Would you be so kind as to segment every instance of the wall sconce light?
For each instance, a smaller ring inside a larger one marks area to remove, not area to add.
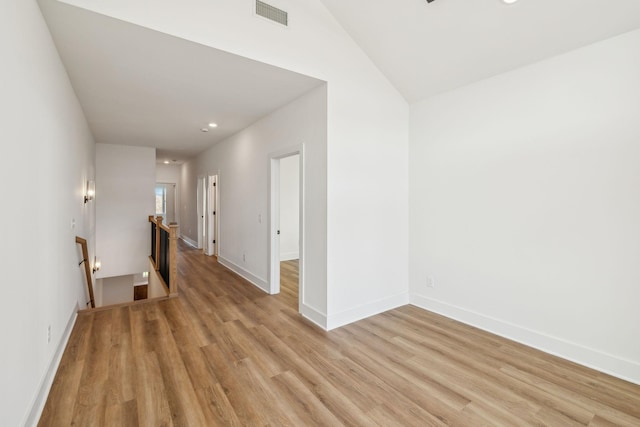
[[[87,182],[86,190],[84,198],[84,202],[85,204],[89,201],[93,200],[95,196],[95,181],[91,180]]]
[[[98,271],[100,270],[101,266],[101,260],[96,257],[94,257],[93,269],[92,269],[94,274]]]

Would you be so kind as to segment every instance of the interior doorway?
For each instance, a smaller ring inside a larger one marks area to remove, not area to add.
[[[270,154],[270,224],[269,228],[270,248],[270,294],[280,294],[282,276],[288,276],[284,279],[291,279],[289,274],[295,267],[297,274],[298,310],[304,298],[304,250],[304,164],[303,145]]]

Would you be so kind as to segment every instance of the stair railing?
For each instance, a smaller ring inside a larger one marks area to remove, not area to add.
[[[91,267],[88,254],[87,243],[86,239],[76,236],[76,243],[81,244],[82,255],[83,259],[80,261],[79,265],[84,264],[84,267],[90,301],[86,303],[91,305],[91,308],[95,308],[95,303],[93,285],[91,273]]]
[[[167,291],[169,296],[175,296],[178,292],[177,267],[177,237],[178,223],[172,223],[168,225],[163,224],[163,216],[149,216],[149,221],[151,224],[151,252],[150,259],[152,264],[159,275]]]

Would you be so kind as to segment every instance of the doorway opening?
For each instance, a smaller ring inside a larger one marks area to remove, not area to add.
[[[284,290],[291,295],[297,293],[297,309],[299,310],[304,300],[304,211],[304,164],[303,145],[270,154],[270,225],[269,229],[270,249],[270,281],[269,286],[271,294],[277,294]]]

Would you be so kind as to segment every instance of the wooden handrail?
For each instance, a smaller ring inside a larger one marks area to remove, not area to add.
[[[86,277],[88,290],[89,292],[91,308],[95,308],[95,304],[94,293],[91,274],[91,268],[88,254],[87,243],[86,239],[76,236],[75,241],[81,245],[83,260],[78,264],[80,265],[84,263],[85,275]]]
[[[151,215],[149,217],[149,222],[156,224],[155,246],[154,251],[155,251],[155,255],[151,257],[156,261],[153,264],[156,271],[160,270],[159,269],[159,260],[158,256],[160,252],[160,230],[162,223],[163,217],[161,216],[155,217]]]
[[[178,224],[174,222],[167,225],[163,223],[163,217],[161,216],[156,217],[149,215],[149,222],[156,224],[155,247],[155,254],[152,254],[151,260],[154,267],[168,291],[170,296],[174,296],[178,293],[177,270],[177,256]],[[168,233],[169,243],[169,248],[168,259],[169,257],[168,285],[162,278],[162,276],[159,271],[161,266],[160,261],[161,233],[161,229]]]

